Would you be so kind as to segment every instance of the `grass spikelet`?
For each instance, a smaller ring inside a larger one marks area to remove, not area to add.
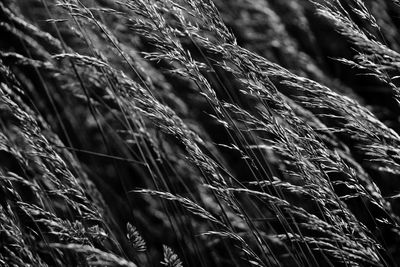
[[[129,223],[127,223],[127,236],[128,240],[134,249],[138,252],[145,252],[146,250],[146,244],[144,240],[140,235],[136,228],[137,227],[135,227]]]
[[[183,267],[183,265],[179,258],[169,246],[163,245],[164,257],[163,262],[162,260],[161,264],[168,267]]]

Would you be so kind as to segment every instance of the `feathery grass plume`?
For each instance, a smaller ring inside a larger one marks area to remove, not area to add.
[[[136,193],[144,193],[156,196],[161,197],[168,200],[175,201],[179,202],[187,210],[194,215],[198,216],[211,222],[219,224],[223,224],[220,221],[203,208],[197,204],[190,200],[180,196],[174,196],[173,194],[166,192],[158,192],[151,190],[147,190],[141,189],[143,190],[137,190],[133,192]]]
[[[2,206],[0,206],[0,212],[1,230],[2,240],[1,242],[2,246],[2,250],[0,254],[0,263],[4,266],[11,265],[20,266],[27,265],[44,266],[48,266],[41,259],[39,255],[31,251],[27,242],[27,235],[22,232],[14,218],[16,217],[9,205],[8,210],[4,210]]]
[[[350,64],[361,69],[366,69],[370,75],[372,75],[381,81],[388,84],[394,91],[394,96],[399,103],[399,89],[396,84],[395,80],[397,77],[400,54],[389,47],[380,41],[371,33],[360,28],[351,18],[349,14],[339,1],[330,2],[323,1],[317,4],[319,13],[334,24],[336,29],[343,35],[347,37],[354,45],[358,52],[353,61],[343,59],[342,61],[347,64]],[[368,21],[372,28],[378,29],[377,36],[380,32],[380,27],[377,23],[374,17],[369,11],[362,1],[349,1],[350,10],[364,21]]]
[[[83,189],[79,185],[76,179],[68,169],[63,161],[51,147],[46,139],[41,133],[39,127],[33,117],[21,109],[5,92],[11,93],[10,89],[4,82],[1,86],[1,101],[3,105],[3,112],[15,120],[15,127],[20,130],[21,138],[25,139],[26,145],[24,153],[26,158],[34,161],[29,163],[25,161],[25,164],[32,164],[43,176],[46,180],[43,185],[48,187],[48,192],[53,195],[65,200],[68,208],[75,209],[83,219],[101,222],[102,220],[100,216],[97,212],[94,206],[88,207],[89,203],[84,195]]]

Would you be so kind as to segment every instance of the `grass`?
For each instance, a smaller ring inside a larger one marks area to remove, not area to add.
[[[394,266],[400,262],[400,134],[399,114],[400,6],[396,0],[337,0],[231,0],[162,0],[35,0],[27,1],[7,0],[0,4],[0,266]]]

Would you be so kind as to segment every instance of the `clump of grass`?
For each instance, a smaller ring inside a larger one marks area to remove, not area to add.
[[[242,266],[394,266],[400,259],[399,204],[398,200],[400,164],[398,64],[400,41],[398,22],[399,6],[392,1],[275,1],[165,0],[99,1],[53,0],[9,1],[0,4],[0,74],[0,210],[1,232],[0,265],[13,266]]]

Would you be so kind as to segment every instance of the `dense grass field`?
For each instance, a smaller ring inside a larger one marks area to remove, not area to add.
[[[400,2],[393,0],[2,0],[0,4],[0,266],[166,266],[171,267],[210,266],[400,266],[400,81]]]

